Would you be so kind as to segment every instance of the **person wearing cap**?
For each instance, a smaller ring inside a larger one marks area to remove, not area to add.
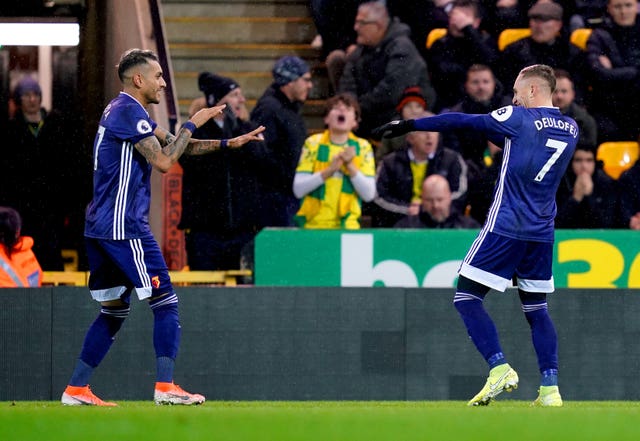
[[[178,160],[183,169],[182,188],[182,212],[178,228],[185,230],[187,262],[191,270],[228,270],[241,268],[241,251],[254,237],[258,230],[260,202],[257,177],[260,164],[262,143],[251,142],[237,149],[223,149],[204,156],[183,156]],[[246,112],[246,99],[239,84],[233,79],[203,71],[198,78],[199,89],[203,92],[202,107],[211,107],[226,104],[225,110],[196,129],[192,136],[198,139],[229,139],[257,128],[257,124],[243,120],[240,116]]]
[[[431,79],[437,94],[436,112],[454,105],[462,98],[464,84],[467,70],[472,64],[481,63],[492,66],[497,60],[499,54],[496,40],[487,32],[481,29],[482,17],[480,6],[477,0],[453,0],[449,14],[448,30],[445,36],[435,41],[427,53],[430,70]]]
[[[502,84],[513,84],[521,69],[527,66],[537,64],[545,64],[557,69],[564,69],[572,74],[577,88],[579,97],[583,96],[582,89],[583,80],[580,74],[584,68],[585,56],[578,47],[570,43],[568,30],[563,27],[563,8],[559,4],[549,0],[540,0],[528,10],[529,25],[531,35],[506,46],[499,56],[496,73]]]
[[[83,195],[83,190],[90,186],[90,179],[80,179],[82,171],[78,167],[84,158],[88,169],[91,160],[72,142],[74,130],[62,114],[54,110],[49,111],[42,107],[42,90],[37,81],[28,75],[17,82],[13,90],[13,99],[17,108],[13,117],[7,124],[6,136],[0,148],[4,163],[0,181],[0,205],[12,207],[22,215],[22,232],[34,240],[33,250],[45,271],[63,271],[61,244],[65,230],[65,220],[74,209],[82,214],[82,209],[88,201],[88,195]],[[79,227],[73,240],[82,246],[82,223],[78,221]]]
[[[607,17],[602,25],[592,31],[587,43],[587,69],[590,79],[589,108],[598,125],[598,142],[626,140],[637,140],[640,133],[640,125],[637,118],[640,113],[640,23],[637,0],[609,0],[607,4]]]
[[[299,207],[299,201],[295,196],[292,189],[295,172],[303,145],[308,135],[305,122],[301,113],[302,107],[308,96],[313,84],[309,65],[298,56],[284,56],[277,60],[272,69],[273,81],[258,100],[250,115],[252,120],[267,127],[264,133],[265,147],[259,177],[260,195],[262,199],[261,210],[261,226],[266,227],[285,227],[294,226],[293,218]]]
[[[423,93],[419,86],[412,86],[405,89],[399,102],[396,107],[397,115],[396,119],[410,119],[420,117],[428,107]],[[382,139],[375,150],[375,156],[376,164],[380,164],[384,156],[392,152],[403,148],[405,141],[405,135],[400,137],[389,139]]]
[[[410,39],[410,28],[396,18],[391,18],[384,3],[380,1],[368,1],[359,6],[354,25],[357,36],[357,46],[352,52],[343,54],[341,59],[336,53],[331,61],[327,60],[327,69],[340,70],[339,64],[344,64],[344,70],[337,85],[337,92],[348,92],[354,94],[357,98],[362,110],[362,118],[356,133],[359,137],[372,138],[371,130],[396,115],[396,105],[400,101],[403,91],[408,87],[418,85],[424,93],[429,107],[435,104],[435,93],[430,82],[426,63]]]

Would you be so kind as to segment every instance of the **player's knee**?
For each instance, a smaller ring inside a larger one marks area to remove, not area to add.
[[[108,329],[108,331],[111,337],[115,336],[130,313],[130,309],[129,305],[124,304],[119,306],[102,306],[101,311],[101,317],[103,317]]]
[[[547,294],[542,292],[533,292],[525,291],[521,289],[518,289],[519,296],[522,304],[535,304],[546,303]]]
[[[177,309],[178,297],[176,293],[167,293],[157,296],[153,297],[149,299],[149,305],[153,312],[154,311],[164,309]]]

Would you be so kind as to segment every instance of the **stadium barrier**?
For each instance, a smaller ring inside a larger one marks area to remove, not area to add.
[[[175,286],[210,285],[236,286],[241,279],[251,277],[252,270],[223,270],[221,271],[169,271],[172,282]],[[50,285],[57,286],[61,285],[82,286],[87,286],[89,276],[89,272],[79,271],[43,271],[43,285]]]
[[[467,400],[483,386],[488,368],[471,343],[452,303],[453,289],[289,287],[189,287],[179,288],[182,341],[174,380],[189,390],[205,394],[208,400]],[[640,362],[640,296],[638,291],[622,289],[591,290],[561,289],[549,297],[550,310],[559,334],[560,382],[564,400],[640,400],[640,388],[637,373]],[[0,400],[58,400],[70,376],[88,327],[100,310],[84,287],[63,286],[42,288],[0,289]],[[113,347],[91,380],[92,390],[107,400],[151,400],[155,375],[155,359],[152,342],[153,317],[145,302],[133,301],[131,315],[119,333]],[[532,400],[536,395],[539,374],[528,327],[514,289],[503,293],[490,293],[484,303],[496,321],[505,355],[520,374],[520,388],[500,399]]]

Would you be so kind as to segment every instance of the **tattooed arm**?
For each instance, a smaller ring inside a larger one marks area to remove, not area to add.
[[[152,136],[143,139],[135,144],[136,149],[157,169],[162,173],[166,173],[171,167],[176,162],[189,146],[192,133],[191,129],[186,127],[181,128],[176,136],[173,135],[165,129],[157,126]],[[225,105],[202,109],[194,114],[190,121],[192,123],[191,128],[200,126],[213,117],[221,113]],[[217,141],[219,146],[221,141]]]
[[[171,167],[182,155],[189,144],[191,133],[188,129],[182,128],[176,137],[164,129],[157,127],[154,132],[154,136],[146,137],[135,144],[136,149],[145,157],[150,164],[162,173],[166,173]]]

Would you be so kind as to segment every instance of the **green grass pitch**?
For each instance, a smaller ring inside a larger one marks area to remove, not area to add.
[[[528,401],[497,400],[487,407],[469,408],[461,401],[403,402],[310,402],[228,402],[212,401],[196,407],[157,406],[150,402],[120,401],[118,408],[66,407],[57,402],[0,402],[0,440],[15,441],[132,440],[139,441],[218,440],[241,441],[263,440],[286,441],[290,440],[319,441],[337,440],[352,441],[470,440],[507,441],[578,441],[601,440],[611,441],[640,440],[640,402],[565,402],[564,408],[531,408]]]

